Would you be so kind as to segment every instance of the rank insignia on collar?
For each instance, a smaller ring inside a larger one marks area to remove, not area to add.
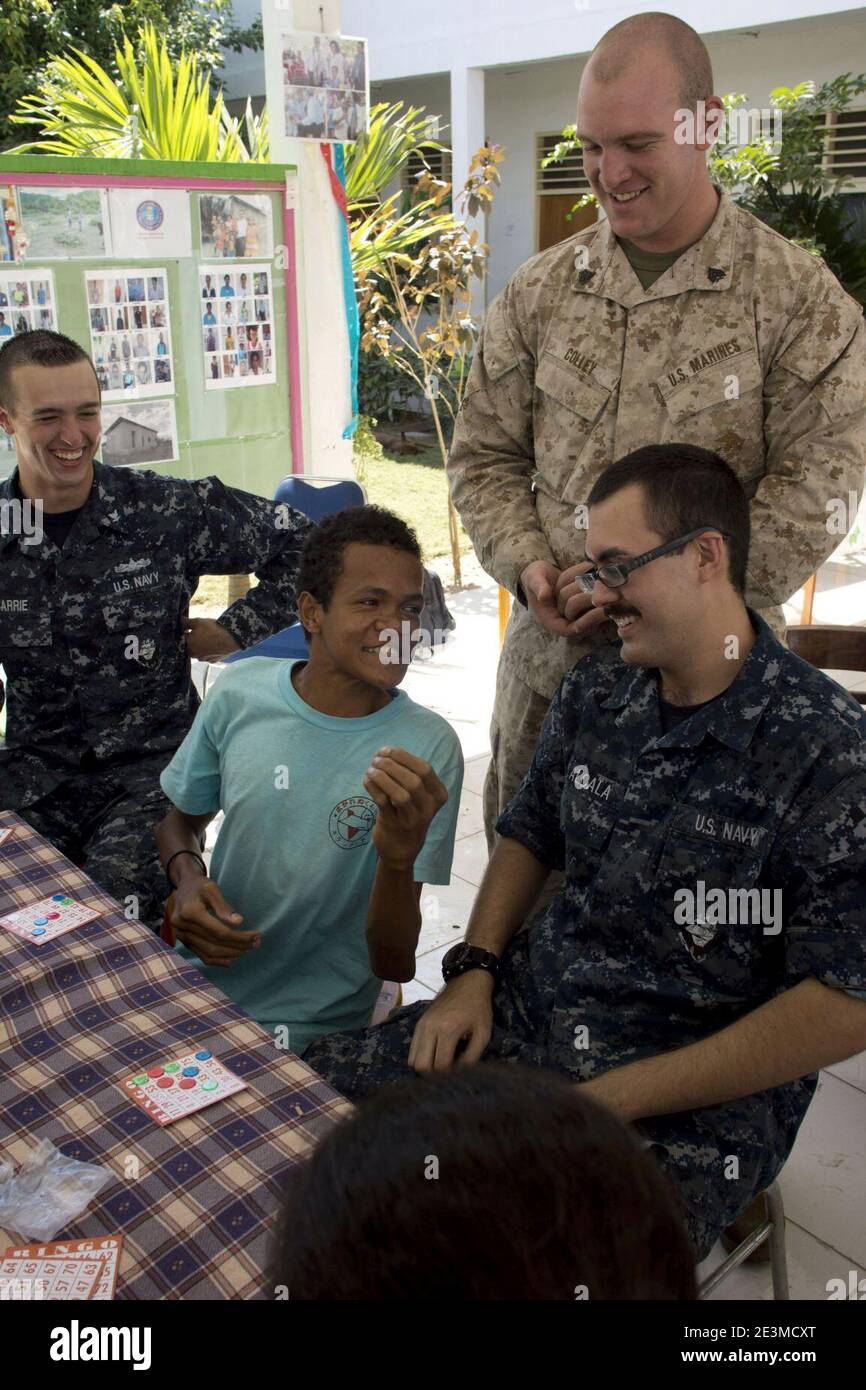
[[[595,272],[587,269],[582,269],[577,276],[578,283],[583,284],[587,284],[594,276]]]
[[[712,267],[707,269],[707,276],[711,283],[715,283],[726,276],[726,271],[722,268]]]

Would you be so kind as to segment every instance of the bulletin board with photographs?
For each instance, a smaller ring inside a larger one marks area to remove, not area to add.
[[[294,166],[249,164],[234,178],[224,165],[0,155],[0,192],[5,208],[5,244],[0,244],[0,314],[27,318],[27,328],[50,326],[77,340],[91,354],[103,394],[101,457],[108,463],[152,468],[174,476],[200,477],[215,474],[227,483],[270,497],[286,472],[303,471],[300,317],[297,302],[294,207],[285,191]],[[0,477],[10,471],[15,455],[0,456]],[[140,244],[141,256],[128,254]]]
[[[283,35],[282,43],[283,93],[285,134],[290,137],[315,139],[320,142],[351,142],[368,129],[369,118],[369,90],[366,40],[339,35],[324,35],[302,30]]]

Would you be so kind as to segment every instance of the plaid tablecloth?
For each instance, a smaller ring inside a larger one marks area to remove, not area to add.
[[[34,1142],[47,1137],[68,1156],[105,1166],[114,1177],[77,1221],[55,1237],[86,1238],[122,1233],[124,1240],[116,1298],[141,1299],[273,1298],[265,1280],[273,1225],[287,1173],[350,1106],[295,1056],[279,1051],[272,1038],[142,925],[125,919],[115,902],[16,815],[0,811],[0,830],[14,825],[14,834],[0,846],[0,916],[61,890],[104,911],[98,919],[38,948],[0,929],[0,1159],[19,1163]],[[144,1067],[204,1047],[247,1082],[247,1089],[163,1129],[127,1097],[116,1083]],[[17,1242],[19,1233],[0,1231],[0,1251]]]

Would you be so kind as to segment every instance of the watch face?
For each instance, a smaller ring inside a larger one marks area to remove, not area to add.
[[[466,961],[467,956],[471,949],[467,943],[458,943],[448,951],[442,961],[443,969],[447,968],[450,972],[459,967]]]

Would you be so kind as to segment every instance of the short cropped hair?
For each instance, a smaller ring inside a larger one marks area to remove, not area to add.
[[[680,19],[664,12],[646,12],[630,16],[616,24],[603,35],[590,55],[591,71],[594,77],[603,82],[619,80],[633,63],[641,61],[650,47],[657,46],[664,50],[676,71],[679,99],[685,109],[694,110],[699,100],[705,101],[715,92],[711,61],[707,48],[697,31]]]
[[[640,484],[643,493],[645,518],[648,526],[666,542],[704,525],[715,527],[726,536],[729,576],[732,585],[738,594],[744,595],[750,536],[749,502],[735,473],[720,455],[698,446],[672,443],[644,446],[619,459],[602,472],[590,491],[586,504],[591,508],[631,484]]]
[[[67,336],[51,330],[40,329],[23,333],[8,340],[0,351],[0,406],[8,410],[14,405],[14,391],[12,383],[12,373],[17,366],[36,365],[48,368],[66,366],[81,361],[93,364],[87,352],[76,342]]]
[[[297,580],[297,593],[308,592],[327,610],[342,569],[343,553],[349,544],[358,543],[391,547],[408,553],[421,562],[421,550],[416,534],[401,518],[384,508],[374,505],[365,505],[346,509],[325,518],[309,532],[302,549]]]

